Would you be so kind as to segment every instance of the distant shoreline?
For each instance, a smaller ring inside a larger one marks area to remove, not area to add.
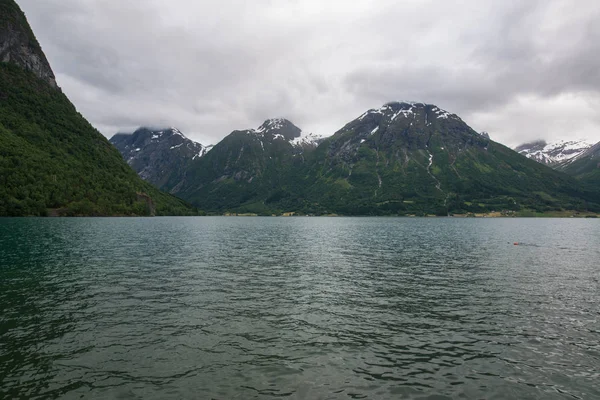
[[[351,215],[335,214],[313,215],[300,215],[293,213],[284,213],[280,215],[261,215],[253,213],[228,213],[216,215],[206,215],[209,216],[237,217],[281,217],[285,218],[300,217],[383,217],[406,218],[600,218],[600,214],[592,212],[585,212],[563,211],[541,213],[532,211],[522,211],[509,214],[499,212],[487,213],[454,214],[445,216],[433,215]]]
[[[558,211],[541,213],[532,211],[522,211],[508,214],[503,212],[483,213],[455,214],[445,216],[435,215],[357,215],[332,214],[312,215],[290,213],[263,215],[252,213],[231,213],[217,214],[195,215],[165,215],[151,216],[129,215],[75,215],[69,216],[59,215],[37,216],[0,216],[0,219],[17,218],[42,218],[46,219],[93,218],[150,218],[173,217],[253,217],[298,218],[321,218],[325,217],[330,218],[349,218],[353,217],[362,218],[372,217],[381,218],[462,218],[466,219],[475,218],[496,218],[500,219],[523,218],[554,218],[558,219],[571,218],[588,219],[600,218],[600,214],[592,212]]]

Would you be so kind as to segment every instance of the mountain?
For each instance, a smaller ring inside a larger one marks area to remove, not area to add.
[[[211,170],[220,172],[218,178],[229,177],[239,181],[248,176],[261,174],[264,166],[268,164],[273,164],[272,159],[280,161],[282,157],[303,157],[304,153],[313,150],[322,139],[316,135],[304,132],[288,120],[280,118],[266,120],[259,128],[233,132],[223,140],[220,146],[204,146],[187,138],[176,128],[157,130],[142,127],[132,134],[118,133],[109,140],[119,150],[123,157],[142,178],[160,188],[175,194],[190,191],[190,187],[196,184],[198,180],[197,176],[210,176],[211,167],[206,171],[199,171],[194,161],[204,156],[215,147],[218,153],[240,154],[234,162],[228,161],[225,169],[221,171],[216,167]],[[252,148],[260,148],[260,161],[252,153]],[[217,165],[222,157],[215,156]],[[190,181],[189,172],[196,177]],[[256,164],[250,167],[247,163]],[[193,196],[199,197],[200,193]]]
[[[138,177],[122,159],[118,151],[95,129],[84,119],[57,86],[52,70],[21,10],[13,0],[0,0],[0,151],[0,216],[57,215],[124,215],[187,214],[194,212],[186,203],[155,188]]]
[[[560,168],[564,172],[577,178],[585,184],[600,189],[600,141],[575,158],[561,165]]]
[[[177,192],[177,188],[185,179],[186,172],[192,161],[205,155],[214,146],[204,146],[189,139],[176,128],[160,129],[140,128],[131,134],[119,133],[113,136],[110,141],[119,151],[128,164],[137,172],[140,177],[163,190],[171,192]]]
[[[348,214],[408,213],[412,214],[484,212],[506,210],[526,210],[549,211],[585,207],[586,201],[594,200],[593,195],[584,191],[573,179],[522,156],[470,128],[461,118],[434,105],[421,103],[394,102],[366,112],[319,145],[310,172],[312,205]]]
[[[272,201],[281,197],[285,187],[296,184],[298,178],[296,174],[306,162],[307,155],[314,151],[322,139],[314,134],[306,133],[285,118],[267,119],[259,128],[232,132],[203,157],[194,161],[188,171],[186,180],[178,188],[177,195],[190,201],[203,205],[214,211],[220,211],[237,208],[241,205],[256,202],[254,206],[248,207],[254,211],[267,212],[271,209],[263,201]]]
[[[592,146],[591,144],[584,140],[579,140],[567,141],[563,140],[549,144],[546,141],[540,140],[521,145],[515,148],[514,150],[527,157],[541,163],[552,167],[556,167],[563,163],[573,159],[584,152]]]
[[[331,213],[369,215],[406,214],[437,214],[499,211],[548,211],[598,208],[598,196],[586,190],[574,179],[527,158],[473,130],[459,117],[431,104],[400,102],[393,102],[366,112],[331,136],[317,141],[307,140],[307,146],[299,146],[303,136],[301,130],[286,120],[269,120],[256,130],[235,131],[215,146],[211,152],[193,163],[178,195],[200,207],[214,212],[267,213],[289,212],[322,214]]]

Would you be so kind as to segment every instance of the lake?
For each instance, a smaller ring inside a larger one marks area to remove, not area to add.
[[[191,218],[0,219],[0,398],[131,399],[270,399],[596,399],[600,398],[600,220],[589,219],[482,219],[197,217]]]

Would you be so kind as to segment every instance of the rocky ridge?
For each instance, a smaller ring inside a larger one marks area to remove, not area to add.
[[[32,72],[39,78],[45,81],[53,88],[58,88],[55,76],[46,57],[32,31],[21,9],[12,1],[2,0],[0,3],[0,14],[2,14],[2,18],[0,22],[0,62],[17,65],[24,69]]]
[[[172,127],[164,129],[140,128],[132,133],[118,133],[109,140],[119,151],[125,160],[138,174],[143,179],[164,190],[175,193],[178,187],[185,178],[185,172],[193,161],[207,154],[214,146],[205,146],[188,138],[177,128]]]

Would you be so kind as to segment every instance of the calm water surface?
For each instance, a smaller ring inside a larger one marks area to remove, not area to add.
[[[255,398],[328,399],[600,399],[600,220],[529,219],[280,218],[205,218],[101,219],[0,219],[0,398],[131,399],[251,399]]]

